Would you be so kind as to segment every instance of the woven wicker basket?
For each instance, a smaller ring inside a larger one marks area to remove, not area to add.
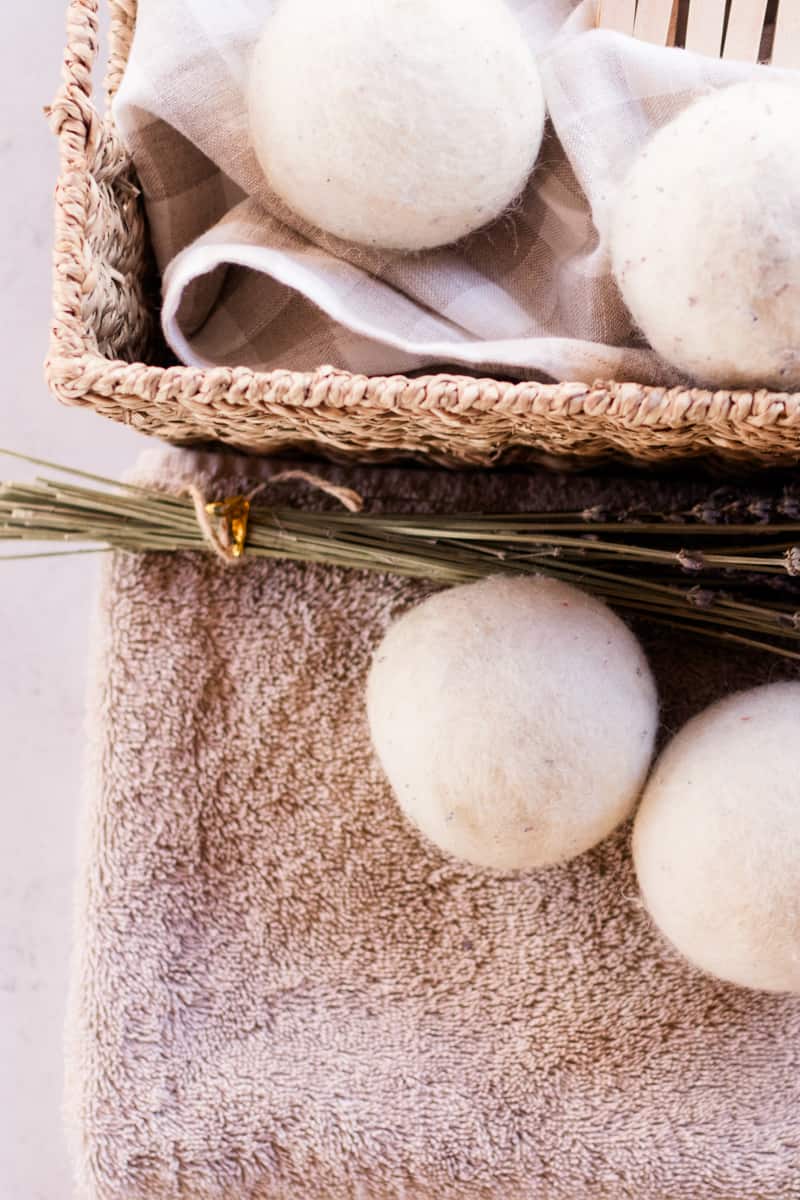
[[[92,103],[92,70],[98,51],[97,0],[70,0],[63,86],[52,109],[53,126],[60,140],[61,174],[57,191],[53,329],[46,374],[54,392],[67,404],[89,407],[137,429],[176,442],[216,440],[260,453],[301,447],[362,460],[415,455],[446,463],[489,465],[505,460],[557,456],[589,461],[612,456],[651,461],[702,455],[757,465],[794,464],[800,451],[800,395],[650,387],[626,382],[519,384],[453,376],[369,378],[323,367],[312,373],[166,367],[157,334],[154,276],[143,209],[132,166],[109,115],[99,116]],[[106,83],[109,98],[117,88],[131,45],[137,0],[111,0],[110,60]]]

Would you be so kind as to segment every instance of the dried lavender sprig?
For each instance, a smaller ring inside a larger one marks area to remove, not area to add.
[[[623,609],[703,635],[754,646],[799,659],[800,615],[786,597],[800,596],[793,577],[800,569],[800,553],[793,539],[800,536],[800,521],[763,522],[764,506],[756,508],[756,521],[716,526],[697,523],[693,509],[673,519],[595,521],[596,513],[461,515],[338,514],[262,506],[252,510],[247,547],[248,555],[394,573],[451,584],[499,573],[544,573],[575,582]],[[47,464],[85,483],[59,482],[46,478],[30,484],[11,483],[0,486],[0,539],[15,542],[95,543],[99,549],[164,552],[208,550],[192,501],[136,485],[124,484]],[[713,510],[722,518],[741,515],[741,502]],[[780,599],[763,596],[780,579]],[[696,577],[686,586],[686,574]]]

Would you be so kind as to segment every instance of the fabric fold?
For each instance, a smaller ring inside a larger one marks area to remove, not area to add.
[[[669,386],[682,380],[642,342],[611,276],[608,241],[615,192],[628,165],[652,132],[704,91],[746,78],[760,68],[708,59],[594,29],[595,0],[510,0],[541,66],[551,124],[535,172],[521,200],[502,219],[455,245],[412,256],[366,249],[326,236],[301,221],[270,191],[249,144],[246,94],[251,51],[276,0],[140,0],[130,61],[115,103],[114,117],[132,153],[144,192],[156,255],[164,278],[163,327],[169,346],[187,364],[307,370],[326,364],[360,373],[387,374],[448,365],[479,374],[592,382],[610,378]]]

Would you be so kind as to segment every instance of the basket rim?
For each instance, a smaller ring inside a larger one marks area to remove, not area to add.
[[[54,266],[54,314],[46,372],[49,385],[63,402],[107,409],[117,419],[136,425],[136,407],[173,406],[175,425],[188,418],[196,424],[198,436],[217,436],[216,426],[274,416],[325,410],[334,422],[336,412],[363,410],[365,414],[404,413],[445,424],[454,418],[461,434],[467,421],[507,420],[516,426],[516,446],[531,438],[547,452],[569,454],[569,436],[558,427],[548,439],[546,423],[576,422],[575,440],[585,442],[592,426],[613,451],[630,454],[629,432],[674,435],[677,456],[720,451],[743,459],[796,462],[800,454],[800,392],[649,385],[617,380],[541,382],[515,382],[455,373],[366,376],[327,366],[307,373],[281,369],[262,373],[246,367],[155,366],[103,357],[82,317],[82,299],[91,286],[86,254],[89,190],[100,162],[127,171],[131,165],[114,126],[110,105],[124,72],[135,29],[137,0],[108,0],[111,14],[109,58],[104,89],[109,107],[102,118],[94,107],[92,73],[99,51],[98,0],[69,0],[61,88],[50,110],[51,125],[59,140],[61,169],[56,194],[56,228]],[[633,447],[634,457],[651,457],[648,447]]]

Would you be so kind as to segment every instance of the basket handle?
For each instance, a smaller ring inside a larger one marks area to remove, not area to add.
[[[97,143],[100,119],[92,102],[93,85],[92,72],[99,50],[98,0],[69,0],[67,15],[67,39],[62,64],[62,84],[52,105],[47,110],[53,131],[61,140],[63,153],[72,161],[86,162]]]

